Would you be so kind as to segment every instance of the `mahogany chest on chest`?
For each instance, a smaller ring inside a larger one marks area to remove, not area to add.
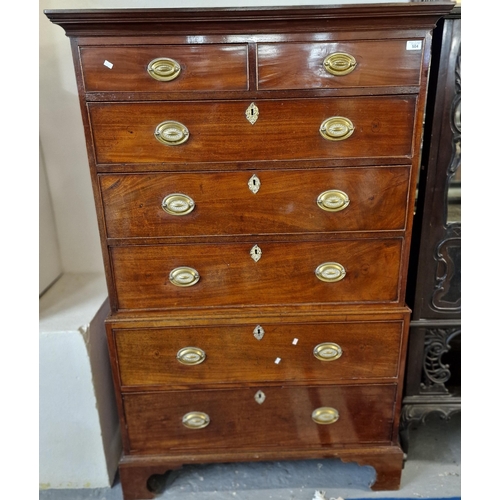
[[[45,11],[51,21],[62,26],[71,39],[112,312],[106,323],[124,450],[119,470],[125,500],[152,498],[147,478],[190,463],[335,457],[373,466],[378,474],[372,489],[398,489],[403,457],[397,438],[409,314],[404,297],[416,180],[418,172],[432,29],[453,4],[444,2],[407,3],[285,8],[70,10]]]

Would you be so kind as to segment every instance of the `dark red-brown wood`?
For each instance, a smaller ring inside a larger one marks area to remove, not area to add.
[[[295,33],[367,30],[385,30],[389,37],[391,30],[432,30],[439,18],[450,11],[454,4],[447,1],[424,2],[411,0],[403,3],[353,5],[287,6],[277,7],[207,8],[187,9],[183,8],[157,9],[119,9],[45,10],[45,14],[53,22],[62,26],[68,36],[108,36],[153,35],[160,36],[182,34],[212,34]]]
[[[228,44],[198,45],[174,45],[142,46],[98,47],[82,48],[80,54],[84,78],[86,92],[98,91],[167,92],[221,90],[244,90],[248,89],[247,45]],[[181,70],[178,77],[170,81],[159,81],[150,76],[147,70],[148,64],[158,58],[169,58],[179,63]],[[103,63],[106,61],[112,64],[111,68]]]
[[[258,44],[258,86],[260,90],[278,90],[297,89],[367,87],[399,86],[420,85],[420,69],[422,61],[422,51],[407,50],[405,39],[391,40],[348,41],[320,43],[286,43]],[[354,70],[346,75],[333,75],[324,68],[323,63],[326,57],[334,53],[346,53],[355,58],[357,64]],[[420,39],[421,44],[426,43]]]
[[[278,8],[211,9],[150,9],[46,11],[48,18],[63,27],[71,40],[112,313],[107,322],[109,348],[125,453],[119,466],[125,500],[152,498],[147,477],[191,463],[335,457],[375,467],[378,475],[372,489],[398,489],[403,457],[397,437],[409,317],[404,296],[427,84],[432,29],[440,16],[451,10],[452,2],[410,2],[392,4]],[[165,84],[154,81],[144,72],[150,57],[177,57],[182,68],[179,78]],[[189,141],[180,146],[163,146],[154,137],[155,126],[166,120],[181,121],[190,131]],[[355,71],[343,78],[326,75],[320,64],[331,51],[352,52],[358,62]],[[355,132],[345,141],[326,141],[318,132],[323,119],[341,115],[353,121]],[[172,220],[160,207],[163,197],[175,191],[191,195],[197,204],[192,214]],[[315,205],[319,192],[339,188],[352,198],[347,210],[325,214]],[[310,354],[315,342],[333,341],[340,338],[346,353],[327,367]],[[205,349],[209,356],[201,366],[179,367],[175,351],[189,342]],[[198,269],[202,280],[192,288],[176,288],[168,280],[170,269],[187,265]],[[337,283],[321,283],[314,275],[315,267],[326,261],[340,262],[348,271],[345,279]],[[213,419],[207,429],[188,430],[179,422],[186,411],[205,409]],[[321,404],[338,407],[341,417],[335,425],[320,426],[311,420],[311,411]],[[252,126],[244,116],[251,101],[259,107],[259,120]],[[263,181],[258,194],[250,193],[246,184],[253,173]],[[260,262],[252,262],[249,249],[258,243],[263,252]],[[261,341],[252,336],[257,323],[267,331]],[[407,50],[407,41],[422,41],[421,50]],[[267,398],[260,406],[253,397],[260,388]],[[113,70],[103,65],[102,57],[113,64]]]
[[[383,167],[379,168],[358,168],[278,171],[268,170],[254,170],[243,172],[115,175],[100,175],[99,180],[103,198],[107,232],[108,238],[125,238],[199,235],[201,226],[204,234],[212,236],[242,234],[308,233],[334,231],[372,231],[403,230],[405,226],[408,184],[410,171],[409,167]],[[179,216],[168,213],[162,207],[163,198],[175,193],[181,193],[191,198],[195,203],[195,208],[191,213]],[[341,211],[331,212],[321,209],[317,202],[319,195],[328,190],[340,190],[349,197],[349,205]],[[259,192],[253,193],[247,185],[254,174],[260,182]]]
[[[365,322],[282,324],[262,323],[237,326],[220,325],[202,328],[140,329],[116,329],[114,333],[122,387],[148,389],[152,387],[178,387],[205,384],[215,385],[257,381],[262,382],[325,382],[366,379],[397,378],[399,365],[399,351],[402,339],[402,322]],[[189,346],[198,347],[205,352],[206,358],[203,363],[191,366],[180,363],[177,359],[178,351]],[[323,343],[336,343],[342,350],[341,358],[330,361],[321,361],[313,355],[314,347]],[[259,341],[253,334],[258,325],[264,333]],[[221,371],[225,377],[221,381]]]
[[[136,455],[123,456],[120,462],[120,477],[124,496],[124,500],[141,500],[155,498],[156,494],[148,486],[148,479],[179,468],[183,463],[194,463],[240,461],[261,461],[293,459],[298,456],[311,459],[340,459],[345,462],[352,462],[373,467],[376,474],[375,480],[370,486],[373,491],[384,490],[397,490],[400,485],[403,454],[397,446],[365,446],[363,447],[343,447],[339,448],[323,447],[319,449],[303,448],[272,450],[244,451],[233,449],[220,450],[216,453],[198,453],[195,457],[188,452],[172,452],[167,456],[163,455],[141,457]]]
[[[204,390],[127,394],[123,395],[126,418],[132,454],[152,454],[166,452],[171,449],[180,450],[191,450],[195,455],[198,451],[222,449],[226,447],[251,450],[258,448],[264,449],[295,446],[302,446],[312,448],[325,445],[366,444],[389,444],[392,434],[393,407],[391,403],[395,396],[395,385],[366,385],[329,387],[316,386],[302,387],[267,387],[263,389],[265,400],[259,404],[254,397],[260,386],[234,390]],[[183,416],[192,411],[203,412],[210,417],[210,424],[202,429],[188,429],[182,423]],[[322,407],[335,408],[339,414],[338,421],[328,425],[315,423],[311,417],[313,410]]]
[[[409,157],[413,150],[413,130],[416,100],[415,96],[399,96],[395,97],[378,97],[286,100],[259,100],[255,102],[259,110],[258,120],[252,125],[244,114],[252,101],[178,102],[136,103],[88,103],[97,163],[184,163],[194,165],[201,162],[271,161],[296,159],[329,159],[349,157],[375,157],[382,161],[386,156]],[[174,146],[161,144],[153,135],[158,124],[171,120],[182,123],[190,131],[187,142]],[[350,119],[355,129],[352,135],[345,140],[335,141],[324,139],[319,132],[321,123],[332,116],[341,116]]]
[[[253,245],[247,244],[210,244],[114,247],[111,250],[119,309],[139,310],[185,308],[208,306],[213,307],[256,305],[272,305],[310,303],[398,303],[399,290],[401,247],[401,239],[349,240],[339,242],[261,243],[262,257],[257,263],[249,256]],[[315,276],[316,267],[327,262],[337,262],[345,268],[346,275],[340,282],[323,282]],[[169,274],[173,269],[186,266],[196,270],[200,276],[198,283],[188,287],[180,287],[170,283]]]

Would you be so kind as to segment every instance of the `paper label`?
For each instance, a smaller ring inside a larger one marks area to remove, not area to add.
[[[407,41],[406,44],[406,50],[421,50],[422,48],[422,41],[418,40],[419,41]]]

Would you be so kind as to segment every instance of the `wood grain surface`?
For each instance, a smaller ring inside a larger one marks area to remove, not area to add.
[[[397,302],[399,298],[399,275],[402,239],[374,239],[324,242],[276,243],[261,243],[262,257],[257,263],[250,256],[252,244],[214,244],[111,247],[111,251],[119,308],[133,310],[183,308],[210,306],[303,304],[308,303],[380,303]],[[327,283],[318,279],[315,274],[316,267],[325,262],[338,262],[346,269],[346,276],[342,281]],[[168,280],[172,269],[187,266],[196,270],[200,276],[199,283],[189,287],[177,287]]]
[[[420,69],[422,62],[422,50],[410,51],[406,48],[407,39],[394,40],[336,41],[317,43],[278,43],[257,45],[258,65],[258,88],[262,90],[306,89],[321,88],[349,88],[418,85],[420,81]],[[335,53],[346,53],[355,58],[357,66],[351,73],[339,76],[330,74],[323,66],[324,58]],[[423,40],[419,40],[423,46]]]
[[[160,388],[207,384],[216,385],[236,383],[263,382],[332,382],[363,379],[363,381],[397,377],[399,362],[399,351],[402,338],[402,322],[367,322],[280,324],[264,322],[237,326],[218,325],[214,327],[186,328],[115,329],[114,334],[122,386],[145,390]],[[206,358],[202,363],[195,365],[180,364],[176,356],[180,350],[193,345],[204,351]],[[342,350],[342,354],[338,359],[327,361],[318,360],[313,353],[315,347],[323,343],[336,343]],[[257,326],[264,333],[260,340],[253,335]]]
[[[188,164],[219,161],[267,161],[269,166],[277,160],[372,157],[382,159],[388,156],[406,157],[412,155],[413,145],[412,141],[416,100],[414,96],[279,100],[259,100],[255,102],[259,109],[259,118],[253,126],[246,118],[245,112],[252,101],[248,100],[241,101],[117,103],[88,103],[97,163],[183,163]],[[354,133],[347,139],[340,141],[325,140],[318,131],[323,121],[334,116],[341,116],[351,120],[355,128]],[[156,126],[165,121],[181,122],[189,131],[189,139],[183,144],[172,146],[162,144],[154,136]]]
[[[398,489],[403,459],[397,436],[403,384],[409,317],[404,298],[418,172],[433,27],[454,4],[439,2],[226,9],[135,9],[51,10],[44,13],[70,36],[112,313],[105,322],[124,451],[119,467],[125,500],[141,500],[154,497],[147,487],[148,476],[191,463],[336,457],[375,467],[378,474],[373,489]],[[180,75],[170,82],[157,82],[146,73],[148,63],[159,56],[174,59],[181,65]],[[180,122],[190,131],[187,141],[177,146],[161,144],[155,137],[156,127],[166,121]],[[346,140],[326,140],[320,133],[320,124],[333,116],[351,120],[355,131]],[[327,74],[322,61],[333,52],[349,53],[356,58],[356,69],[344,77]],[[193,212],[175,217],[161,209],[163,198],[172,193],[186,194],[196,202]],[[342,212],[326,212],[317,206],[318,195],[333,188],[347,193],[350,205]],[[201,277],[193,287],[178,287],[169,280],[171,270],[185,265],[195,269]],[[343,280],[329,283],[317,279],[315,269],[325,262],[338,262],[347,271]],[[324,342],[337,342],[344,352],[338,360],[326,362],[314,358],[313,347]],[[176,359],[179,349],[192,346],[203,349],[207,358],[199,365],[185,366]],[[204,429],[188,429],[181,423],[184,415],[192,411],[208,413],[211,422]],[[310,414],[321,406],[339,410],[338,422],[328,425],[315,424]],[[253,125],[247,120],[246,110],[253,101],[259,116]],[[250,192],[247,182],[254,173],[262,183],[257,193]],[[249,254],[257,243],[263,253],[256,263]],[[258,323],[265,332],[260,341],[253,334]],[[421,47],[410,51],[407,42],[421,42]],[[259,389],[266,395],[259,403],[254,399]]]
[[[194,172],[174,174],[144,174],[100,175],[99,180],[103,199],[107,233],[108,238],[127,238],[173,236],[259,234],[327,232],[332,231],[374,231],[401,230],[405,228],[408,183],[410,170],[407,166],[373,168],[317,169],[284,171],[262,170],[208,173]],[[180,216],[168,213],[161,207],[164,198],[177,192],[190,197],[196,203],[192,213]],[[328,190],[340,190],[349,197],[349,205],[341,211],[331,212],[321,209],[317,202],[318,196]],[[254,174],[261,183],[258,192],[254,194],[247,185]]]
[[[169,92],[219,90],[244,90],[248,89],[247,44],[197,44],[195,45],[170,45],[103,47],[83,47],[80,52],[85,88],[87,92],[96,91]],[[170,81],[157,81],[147,73],[148,64],[156,58],[169,58],[179,63],[181,70],[178,77]],[[112,69],[105,65],[105,60],[112,64]]]
[[[317,387],[266,387],[263,391],[266,397],[262,404],[257,403],[254,398],[259,386],[233,390],[172,391],[161,393],[124,394],[123,398],[130,441],[130,453],[146,454],[167,452],[172,449],[188,449],[194,452],[210,449],[237,448],[271,448],[293,446],[307,446],[356,443],[361,444],[373,443],[386,444],[391,441],[393,412],[392,402],[395,396],[395,385],[367,385],[361,386]],[[188,429],[182,425],[182,416],[191,411],[204,412],[210,417],[210,424],[202,429]],[[323,425],[315,423],[311,417],[312,412],[319,407],[334,407],[339,413],[339,420],[333,424]]]

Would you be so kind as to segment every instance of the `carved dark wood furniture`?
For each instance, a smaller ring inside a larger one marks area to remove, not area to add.
[[[431,414],[437,413],[445,420],[460,411],[461,361],[460,339],[461,335],[461,225],[460,218],[461,122],[460,111],[461,89],[461,9],[458,5],[444,18],[440,20],[434,33],[433,48],[424,136],[422,164],[419,183],[410,262],[407,299],[412,309],[406,379],[401,422],[401,434],[403,447],[407,449],[410,428],[424,421]]]
[[[147,478],[189,463],[336,457],[374,466],[378,474],[373,489],[398,489],[403,459],[398,433],[409,318],[405,294],[415,188],[418,169],[432,29],[453,4],[445,2],[411,2],[379,5],[244,9],[46,11],[47,16],[66,30],[72,44],[112,312],[106,323],[124,446],[120,474],[125,500],[152,498]]]

